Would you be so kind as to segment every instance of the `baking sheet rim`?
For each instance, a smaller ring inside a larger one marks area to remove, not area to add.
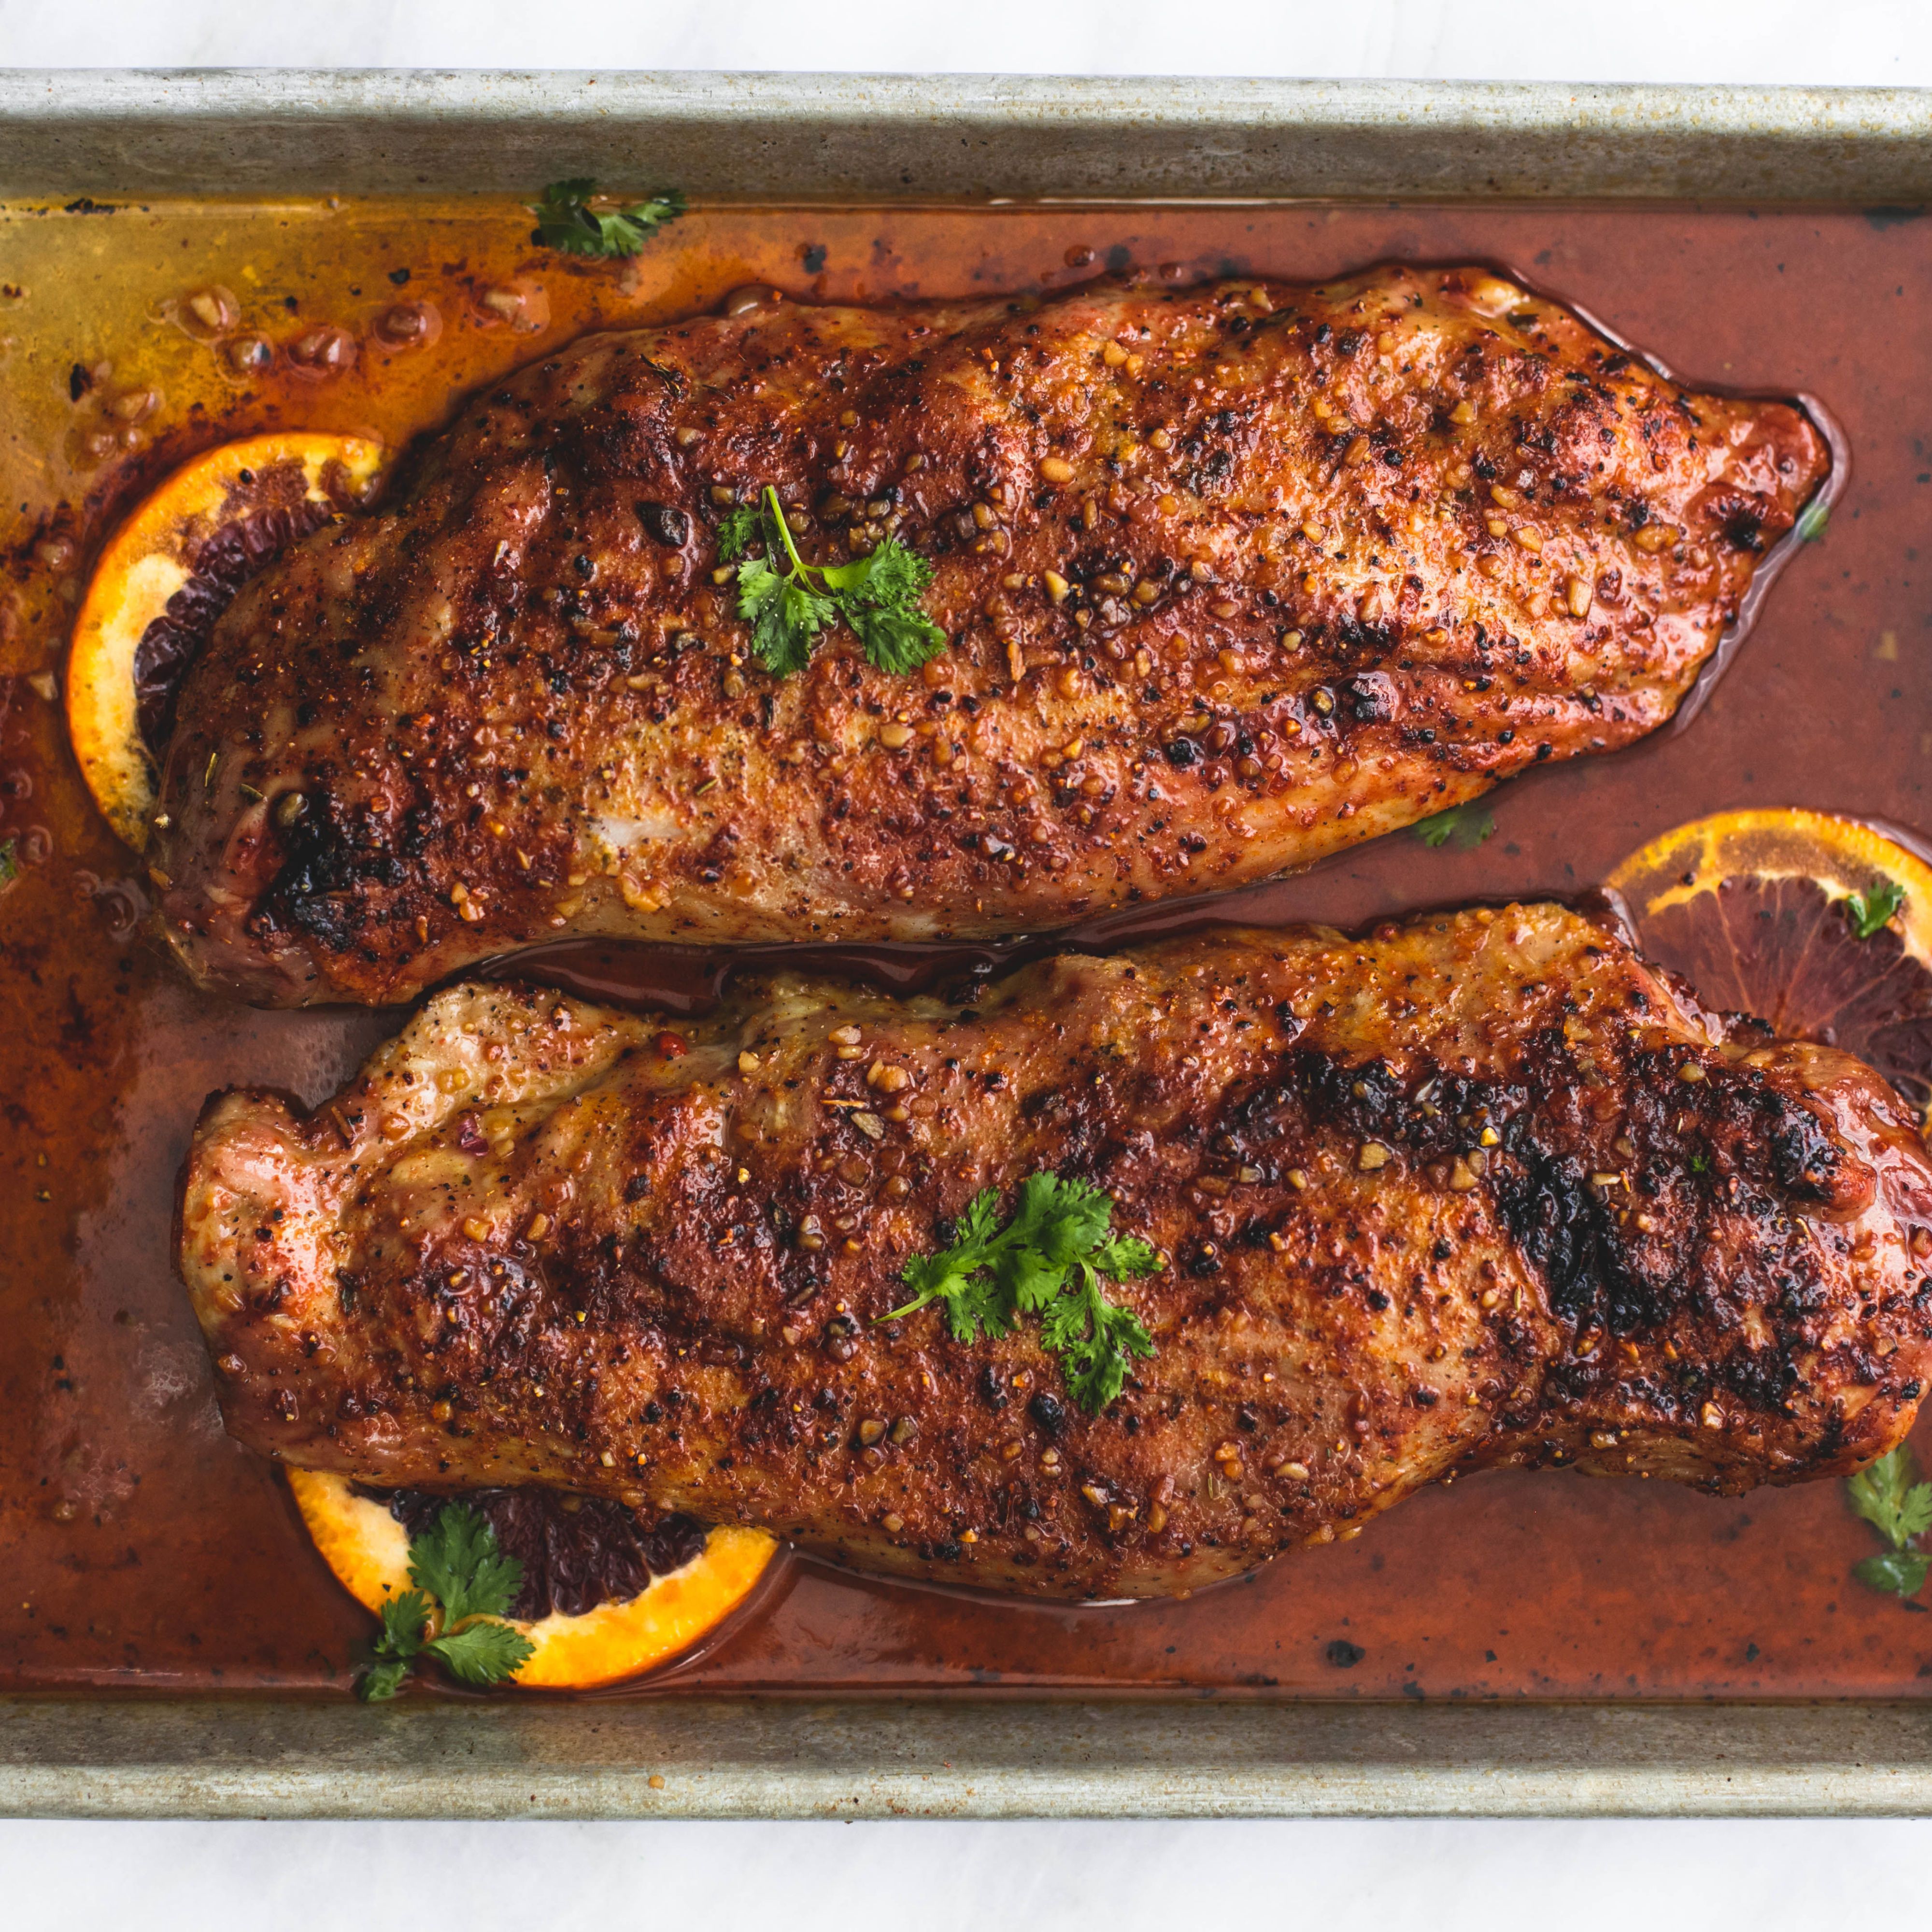
[[[90,1816],[683,1817],[1914,1815],[1932,1810],[1932,1706],[1851,1700],[1828,1705],[1436,1705],[703,1700],[580,1705],[427,1701],[398,1712],[314,1700],[0,1697],[0,1814]],[[1681,193],[1687,167],[1724,191],[1865,205],[1932,191],[1932,94],[1921,92],[1399,82],[1006,80],[983,76],[39,72],[0,70],[0,194],[146,185],[239,149],[255,158],[259,186],[322,124],[389,124],[400,141],[453,140],[467,117],[518,128],[532,142],[592,115],[623,140],[654,130],[698,148],[742,136],[748,111],[808,134],[862,192],[867,166],[930,158],[914,189],[959,194],[1102,196],[1109,188],[1159,196],[1167,146],[1209,130],[1266,152],[1199,154],[1198,196],[1428,191],[1465,199],[1569,190],[1551,142],[1617,161],[1594,184],[1636,199]],[[1442,176],[1445,145],[1475,138],[1516,158],[1530,184]],[[1069,126],[1103,133],[1116,155],[1147,150],[1145,170],[1065,160],[1051,144]],[[1012,134],[1000,155],[952,160],[962,121]]]

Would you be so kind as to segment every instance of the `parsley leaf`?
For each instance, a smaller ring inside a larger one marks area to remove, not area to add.
[[[686,212],[683,196],[676,190],[664,190],[617,213],[599,214],[587,206],[596,189],[590,178],[574,178],[550,184],[531,210],[538,219],[531,238],[536,244],[580,256],[625,258],[639,254],[647,238],[658,229]]]
[[[1415,835],[1433,850],[1453,840],[1458,850],[1473,851],[1493,835],[1496,828],[1492,814],[1478,804],[1472,802],[1454,806],[1419,820],[1412,828]]]
[[[1846,902],[1846,912],[1856,938],[1862,940],[1870,940],[1887,925],[1893,916],[1904,907],[1906,896],[1904,888],[1894,880],[1885,880],[1875,883],[1866,892],[1850,894]]]
[[[1802,542],[1816,542],[1822,540],[1826,532],[1830,514],[1829,505],[1821,500],[1814,499],[1801,513],[1795,525],[1796,533]]]
[[[752,650],[768,670],[780,677],[802,669],[808,661],[820,632],[839,620],[851,628],[873,666],[896,675],[911,671],[945,648],[947,635],[918,608],[918,600],[932,581],[932,570],[926,560],[887,536],[872,553],[843,565],[815,566],[804,562],[796,547],[775,489],[767,485],[758,504],[734,508],[720,520],[717,551],[722,563],[737,562],[738,613],[752,626]],[[765,554],[755,558],[747,553],[760,542]]]
[[[534,1646],[512,1624],[502,1622],[521,1585],[523,1564],[502,1551],[487,1520],[466,1505],[454,1502],[445,1506],[430,1528],[410,1543],[409,1574],[415,1587],[383,1604],[371,1660],[356,1682],[356,1694],[365,1702],[393,1699],[420,1658],[433,1657],[465,1683],[491,1684],[512,1678],[533,1652]]]
[[[1150,1245],[1134,1237],[1109,1237],[1113,1203],[1102,1190],[1044,1171],[1023,1181],[1003,1228],[994,1190],[982,1190],[958,1219],[951,1245],[938,1254],[912,1257],[901,1274],[914,1298],[881,1319],[898,1319],[935,1301],[940,1304],[953,1339],[963,1342],[1004,1336],[1028,1314],[1040,1318],[1042,1342],[1061,1360],[1070,1394],[1084,1410],[1096,1414],[1117,1398],[1124,1384],[1130,1357],[1144,1358],[1154,1352],[1152,1340],[1134,1312],[1107,1300],[1102,1278],[1126,1279],[1157,1272],[1163,1263]]]

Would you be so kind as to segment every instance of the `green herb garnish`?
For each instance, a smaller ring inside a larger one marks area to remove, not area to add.
[[[1802,512],[1794,526],[1797,536],[1802,542],[1821,541],[1826,532],[1830,512],[1828,504],[1820,499],[1814,499]]]
[[[947,635],[919,609],[917,600],[932,580],[932,567],[923,558],[886,536],[869,554],[842,566],[811,566],[800,556],[775,489],[767,485],[757,503],[730,510],[718,526],[718,556],[726,564],[742,558],[737,569],[740,615],[752,626],[752,648],[769,670],[780,677],[802,668],[809,659],[818,632],[841,618],[858,637],[869,662],[884,671],[902,674],[912,670],[946,648]],[[758,543],[764,547],[762,557],[746,555]],[[783,572],[774,567],[775,558],[788,563]]]
[[[1909,1448],[1903,1444],[1846,1482],[1846,1496],[1856,1514],[1872,1525],[1889,1546],[1883,1552],[1854,1565],[1853,1575],[1870,1588],[1906,1597],[1915,1594],[1925,1581],[1929,1558],[1916,1547],[1917,1539],[1932,1526],[1932,1484],[1922,1482]]]
[[[1885,927],[1904,905],[1906,896],[1904,888],[1894,880],[1886,880],[1876,883],[1867,892],[1850,894],[1846,902],[1846,913],[1855,936],[1861,940],[1869,940]]]
[[[1416,836],[1432,849],[1438,849],[1452,840],[1458,850],[1472,852],[1494,833],[1496,828],[1492,814],[1481,806],[1473,802],[1450,808],[1419,820],[1412,828]]]
[[[20,868],[17,857],[17,841],[10,838],[0,843],[0,892],[13,884],[19,875]]]
[[[544,189],[542,200],[530,209],[538,218],[532,238],[537,244],[577,255],[603,257],[628,257],[640,253],[646,239],[661,226],[686,213],[684,197],[676,190],[666,190],[619,212],[599,214],[587,206],[595,191],[595,182],[587,177],[555,182]]]
[[[521,1561],[501,1551],[494,1531],[484,1517],[466,1505],[454,1502],[445,1505],[432,1527],[409,1544],[409,1574],[415,1588],[384,1605],[372,1661],[356,1682],[356,1694],[366,1702],[393,1698],[421,1657],[433,1658],[464,1682],[487,1685],[512,1678],[533,1653],[534,1646],[512,1625],[502,1621],[521,1584]]]
[[[901,1276],[915,1297],[882,1319],[898,1319],[936,1301],[941,1304],[952,1338],[962,1342],[1004,1336],[1027,1314],[1040,1317],[1043,1342],[1060,1358],[1070,1392],[1087,1412],[1096,1414],[1118,1397],[1126,1379],[1129,1356],[1144,1358],[1154,1354],[1153,1341],[1134,1312],[1106,1300],[1101,1282],[1149,1275],[1164,1265],[1153,1247],[1139,1238],[1110,1235],[1112,1202],[1104,1192],[1086,1183],[1042,1172],[1022,1183],[1007,1225],[1000,1228],[998,1195],[989,1188],[976,1196],[959,1219],[952,1244],[939,1253],[908,1260]]]

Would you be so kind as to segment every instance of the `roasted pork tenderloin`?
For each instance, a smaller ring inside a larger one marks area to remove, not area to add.
[[[179,1262],[214,1355],[229,1430],[270,1456],[386,1486],[438,1490],[536,1483],[754,1526],[862,1568],[1066,1598],[1162,1594],[1207,1584],[1296,1546],[1348,1536],[1423,1484],[1486,1467],[1545,1464],[1668,1478],[1724,1492],[1846,1473],[1903,1438],[1932,1364],[1932,1168],[1909,1109],[1848,1055],[1718,1021],[1588,918],[1547,904],[1424,917],[1357,938],[1321,928],[1194,938],[1112,957],[1057,956],[950,1004],[786,976],[745,982],[700,1022],[625,1014],[531,987],[472,983],[438,994],[342,1094],[309,1112],[250,1091],[210,1101],[186,1165]],[[962,1344],[936,1304],[902,1316],[908,1262],[946,1248],[982,1190],[1005,1207],[1042,1172],[1103,1189],[1117,1231],[1151,1244],[1160,1269],[1108,1286],[1150,1340],[1114,1400],[1088,1413],[1036,1320]]]

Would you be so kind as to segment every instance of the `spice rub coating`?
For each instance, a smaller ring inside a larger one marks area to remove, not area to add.
[[[699,943],[913,940],[1048,928],[1140,900],[1247,884],[1457,803],[1534,762],[1616,748],[1668,719],[1736,610],[1763,550],[1792,524],[1828,466],[1820,435],[1793,406],[1688,392],[1559,308],[1483,271],[1390,268],[1318,289],[1244,280],[1180,290],[1109,283],[1069,296],[877,310],[754,302],[672,326],[588,337],[489,390],[426,452],[398,502],[306,541],[241,593],[186,680],[166,755],[152,857],[164,931],[195,978],[260,1004],[406,1001],[473,961],[536,940],[590,934]],[[893,535],[934,568],[924,607],[952,641],[921,673],[892,676],[868,666],[849,632],[827,632],[807,670],[778,680],[752,655],[717,521],[772,485],[808,560],[843,562]]]
[[[1846,1054],[1712,1022],[1613,936],[1553,905],[1441,914],[1354,939],[1321,928],[1202,937],[1108,958],[1060,956],[983,988],[971,1009],[786,976],[745,985],[707,1020],[674,1026],[526,988],[465,985],[436,995],[342,1095],[307,1114],[258,1092],[217,1096],[199,1123],[184,1178],[179,1262],[212,1352],[228,1429],[269,1455],[388,1486],[556,1485],[713,1521],[755,1524],[861,1568],[1062,1597],[1156,1594],[1205,1585],[1294,1546],[1348,1536],[1420,1484],[1486,1466],[1550,1463],[1672,1478],[1721,1491],[1845,1473],[1898,1442],[1912,1421],[1932,1354],[1932,1170],[1906,1108]],[[1030,1321],[998,1341],[953,1342],[936,1307],[892,1321],[906,1258],[940,1248],[971,1197],[1050,1168],[1110,1192],[1115,1228],[1153,1243],[1165,1268],[1109,1290],[1138,1313],[1156,1347],[1098,1416],[1080,1412]]]

